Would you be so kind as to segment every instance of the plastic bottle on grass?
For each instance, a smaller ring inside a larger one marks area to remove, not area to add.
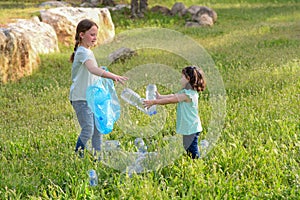
[[[132,174],[137,174],[141,173],[145,170],[143,166],[144,159],[145,159],[147,154],[148,154],[147,150],[147,146],[145,144],[143,139],[141,138],[136,138],[134,142],[134,144],[137,148],[138,150],[138,154],[136,158],[132,164],[128,167],[128,176],[131,177],[134,175]]]
[[[89,179],[89,185],[92,186],[97,186],[98,184],[98,177],[95,170],[92,169],[88,171]]]
[[[149,84],[146,88],[146,99],[148,100],[152,100],[156,99],[156,94],[157,88],[155,84]],[[153,115],[157,113],[156,106],[157,105],[155,105],[151,106],[151,107],[147,109],[148,115],[152,116]]]
[[[144,142],[142,138],[136,138],[134,142],[134,143],[137,148],[139,153],[146,153],[147,151],[147,147]]]
[[[121,145],[119,141],[117,140],[106,140],[104,143],[103,147],[104,151],[116,151],[120,150]]]
[[[147,110],[144,108],[143,103],[143,99],[135,92],[129,88],[125,88],[122,92],[121,94],[121,98],[125,101],[131,105],[135,106],[138,109],[147,114]]]
[[[145,170],[142,166],[140,162],[142,162],[142,159],[140,158],[138,158],[132,165],[128,167],[128,175],[131,179],[133,176],[133,174],[137,174],[141,173]]]
[[[204,139],[205,140],[201,140],[200,143],[200,154],[202,154],[202,156],[200,157],[202,157],[206,156],[209,145],[209,142],[208,141]]]

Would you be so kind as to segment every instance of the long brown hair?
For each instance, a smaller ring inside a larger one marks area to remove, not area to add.
[[[199,68],[195,66],[188,66],[183,69],[182,72],[189,81],[189,84],[192,89],[197,91],[199,92],[204,90],[206,86],[206,82],[205,80],[203,71]]]
[[[75,53],[77,49],[77,48],[81,41],[80,34],[82,31],[83,33],[87,31],[94,26],[96,26],[98,29],[98,25],[94,22],[92,20],[86,19],[82,19],[84,20],[81,20],[78,24],[76,28],[75,43],[75,45],[73,53],[71,54],[70,61],[73,62],[74,60]]]

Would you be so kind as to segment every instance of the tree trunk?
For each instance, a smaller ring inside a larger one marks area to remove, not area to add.
[[[134,18],[138,16],[139,17],[143,17],[145,12],[146,12],[148,5],[147,0],[131,0],[131,16]]]
[[[117,4],[113,1],[115,0],[103,0],[102,3],[102,5],[107,6],[114,6]]]

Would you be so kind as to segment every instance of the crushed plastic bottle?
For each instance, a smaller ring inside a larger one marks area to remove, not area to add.
[[[201,140],[200,143],[200,151],[201,157],[202,157],[206,156],[209,145],[209,142],[208,141],[204,139],[205,140]]]
[[[134,142],[134,143],[137,148],[139,153],[146,153],[147,151],[147,146],[145,144],[144,140],[141,138],[136,138]]]
[[[156,94],[157,88],[155,84],[149,84],[146,88],[146,99],[148,100],[152,100],[156,99]],[[148,115],[152,116],[153,115],[157,113],[156,106],[157,105],[155,105],[151,106],[151,107],[147,109]]]
[[[139,156],[135,161],[133,164],[128,167],[128,175],[131,179],[133,175],[134,174],[138,174],[144,172],[145,170],[143,166],[143,161],[145,158],[145,156]]]
[[[103,145],[103,150],[106,151],[115,151],[120,150],[120,148],[121,146],[119,141],[117,140],[106,140]]]
[[[148,154],[147,150],[147,146],[145,144],[144,140],[141,138],[136,138],[134,142],[134,145],[138,148],[137,157],[134,161],[128,168],[128,176],[131,177],[132,177],[135,172],[137,174],[143,172],[145,170],[143,166],[145,165],[143,164],[147,154]]]
[[[143,99],[135,92],[129,88],[125,88],[122,92],[121,94],[121,98],[125,101],[131,105],[135,106],[138,109],[147,114],[148,114],[148,113],[144,106],[143,105]]]
[[[94,187],[95,186],[99,185],[98,184],[98,177],[95,170],[92,169],[88,171],[89,179],[89,185]]]

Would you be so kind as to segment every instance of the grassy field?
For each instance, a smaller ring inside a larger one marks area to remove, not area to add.
[[[192,38],[204,47],[213,59],[223,79],[227,95],[225,123],[217,144],[206,158],[194,161],[183,155],[173,163],[156,171],[129,177],[98,162],[94,163],[88,155],[83,160],[76,157],[73,152],[75,143],[79,130],[76,124],[73,110],[68,100],[70,81],[70,65],[68,59],[72,49],[61,45],[62,52],[41,56],[41,67],[30,76],[23,78],[16,82],[0,85],[0,199],[300,199],[300,124],[299,120],[300,84],[300,2],[296,0],[292,1],[278,0],[251,0],[247,1],[233,0],[208,0],[204,1],[186,0],[185,5],[206,5],[214,9],[218,15],[217,23],[212,28],[184,28],[184,19],[148,13],[144,19],[132,20],[128,18],[129,12],[111,13],[116,27],[116,33],[143,27],[156,27],[172,29],[183,33]],[[124,63],[113,64],[108,68],[113,72],[122,74],[138,65],[149,63],[160,63],[172,66],[177,70],[186,63],[170,53],[151,50],[140,51],[138,56]],[[13,18],[28,18],[39,13],[38,9],[32,5],[25,7],[6,6],[1,2],[0,24],[5,24]],[[166,125],[160,134],[173,134],[175,130],[174,115],[175,111],[174,106],[168,106],[169,114]],[[208,99],[202,97],[200,111],[205,133],[209,122]],[[92,168],[96,169],[99,177],[99,185],[93,188],[89,187],[87,171]],[[154,1],[149,1],[150,6],[159,4],[171,7],[175,1]],[[113,139],[123,134],[118,126],[111,134],[104,137]],[[131,137],[124,137],[122,142],[126,143]]]

